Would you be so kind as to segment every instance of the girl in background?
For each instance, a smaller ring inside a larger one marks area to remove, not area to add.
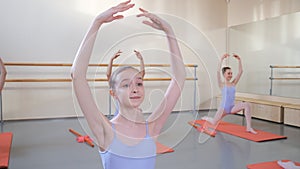
[[[216,126],[221,119],[225,116],[229,114],[235,114],[240,111],[243,110],[245,111],[246,122],[247,124],[246,131],[254,134],[258,133],[251,128],[251,112],[249,103],[245,102],[243,102],[236,104],[234,102],[235,100],[236,86],[239,81],[243,71],[241,60],[241,59],[238,55],[234,54],[233,53],[233,57],[237,59],[239,64],[239,69],[238,73],[234,79],[232,81],[232,71],[230,67],[223,67],[222,70],[222,74],[225,80],[226,81],[222,81],[220,74],[221,67],[224,59],[229,57],[231,55],[227,54],[224,54],[220,60],[217,72],[217,76],[219,88],[222,90],[222,99],[221,104],[216,113],[214,117],[215,118],[208,117],[206,116],[201,119],[203,119],[209,122],[213,125]]]

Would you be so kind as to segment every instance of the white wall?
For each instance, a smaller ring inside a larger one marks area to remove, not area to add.
[[[132,52],[133,49],[141,50],[146,63],[168,63],[168,50],[166,42],[157,32],[140,24],[141,19],[137,19],[132,15],[138,13],[137,6],[141,6],[160,15],[168,20],[173,26],[177,35],[184,58],[185,63],[191,63],[199,65],[197,74],[199,79],[197,83],[197,108],[210,108],[210,101],[218,91],[215,87],[215,68],[219,54],[225,52],[225,37],[227,10],[225,1],[213,0],[178,0],[172,2],[155,0],[155,1],[140,0],[136,2],[137,8],[125,13],[126,17],[124,20],[107,25],[101,30],[97,40],[91,63],[107,63],[110,56],[118,49],[123,49],[125,60],[119,59],[118,62],[137,62]],[[12,0],[1,2],[0,9],[1,26],[0,31],[0,55],[5,62],[64,63],[72,63],[78,47],[90,23],[95,15],[120,1],[72,0],[57,1],[43,0],[27,0],[21,1]],[[3,93],[3,111],[5,119],[23,119],[46,118],[76,116],[75,110],[81,115],[77,105],[73,105],[72,88],[71,83],[6,83]],[[7,67],[8,73],[7,79],[18,78],[69,78],[69,67],[57,68]],[[144,111],[151,111],[157,100],[161,99],[162,91],[168,83],[146,82],[148,97],[143,105]],[[108,103],[107,82],[98,82],[91,85],[100,109],[107,114],[108,110]],[[193,108],[193,82],[187,81],[182,98],[178,103],[176,110],[189,110]],[[90,68],[88,77],[94,77],[95,73],[100,77],[104,77],[105,68],[99,69]],[[168,70],[149,70],[146,76],[154,76]],[[193,70],[188,69],[188,76],[193,75]],[[144,32],[156,33],[150,36]],[[137,37],[136,33],[142,34]]]
[[[292,13],[297,12],[300,10],[300,1],[298,0],[229,0],[228,7],[228,27],[232,26],[259,21],[265,20],[270,18],[277,17],[283,15]]]

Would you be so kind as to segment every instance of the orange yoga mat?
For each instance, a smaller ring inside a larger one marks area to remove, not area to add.
[[[1,133],[0,136],[0,168],[3,169],[8,168],[10,155],[10,150],[12,142],[12,138],[13,134],[9,132],[5,133]]]
[[[218,124],[218,125],[216,129],[218,131],[236,136],[242,138],[253,141],[257,142],[261,142],[275,140],[282,139],[286,139],[287,137],[259,130],[254,129],[259,133],[255,134],[252,134],[248,132],[246,132],[246,127],[244,126],[239,125],[222,121]],[[203,120],[194,120],[196,121],[192,121],[192,123],[196,123],[202,125],[206,122]]]
[[[159,154],[169,153],[174,152],[174,149],[173,149],[158,142],[156,142],[156,149],[157,147],[156,153]]]
[[[284,169],[276,163],[278,162],[276,161],[271,161],[269,162],[265,162],[254,164],[247,165],[247,169]],[[300,166],[300,163],[296,162],[293,162],[298,166]],[[284,162],[291,161],[289,160],[281,160]]]

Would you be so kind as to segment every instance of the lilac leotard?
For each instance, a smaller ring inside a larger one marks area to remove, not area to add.
[[[130,146],[123,143],[117,138],[115,129],[114,125],[112,125],[114,132],[114,136],[113,140],[111,144],[106,151],[100,153],[101,156],[104,169],[153,169],[155,168],[156,156],[156,146],[155,142],[149,134],[148,129],[148,123],[146,123],[146,135],[144,139],[139,143],[136,145]]]
[[[235,86],[224,86],[222,90],[222,99],[220,107],[223,108],[224,108],[224,110],[227,114],[231,113],[232,108],[234,107],[235,95],[236,89],[235,91]]]

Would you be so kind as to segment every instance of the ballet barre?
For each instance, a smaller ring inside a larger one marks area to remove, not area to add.
[[[66,67],[70,67],[73,65],[70,63],[34,63],[16,62],[7,62],[3,64],[6,66],[51,66]],[[170,64],[144,64],[145,67],[170,67]],[[136,67],[141,65],[139,64],[112,64],[113,67],[120,66],[131,66]],[[87,66],[100,67],[106,67],[109,65],[107,64],[90,64]],[[191,64],[185,64],[185,67],[197,67],[197,65]]]
[[[300,68],[300,66],[290,66],[274,65],[270,65],[271,73],[270,78],[269,76],[270,82],[270,95],[272,95],[273,89],[273,80],[300,80],[300,76],[298,79],[298,77],[292,78],[288,77],[290,78],[285,77],[287,78],[283,77],[272,77],[274,76],[273,73],[273,69],[276,68],[290,68],[295,69]]]
[[[26,79],[6,79],[5,82],[70,82],[73,80],[71,79],[64,78],[58,79],[60,78],[47,79],[37,78],[35,79],[30,78]],[[170,78],[143,78],[143,81],[169,81],[172,79]],[[101,82],[108,81],[106,78],[98,78],[94,79],[87,79],[87,81]],[[195,78],[191,77],[187,78],[185,79],[187,80],[196,80]]]
[[[70,67],[73,65],[70,63],[41,63],[11,62],[7,62],[3,64],[6,66],[15,66],[34,67]],[[43,83],[44,82],[72,82],[72,78],[19,78],[17,79],[6,79],[5,82],[13,83],[14,82],[19,82],[23,83],[32,82],[39,82]],[[196,93],[197,81],[198,79],[196,74],[198,65],[192,64],[185,64],[185,67],[194,68],[193,77],[187,77],[186,80],[193,81],[194,81],[194,105],[193,110],[195,113],[196,109]],[[172,79],[168,77],[155,78],[151,77],[147,78],[143,78],[143,81],[169,81]],[[144,67],[170,67],[170,64],[144,64]],[[107,78],[95,78],[93,79],[86,79],[87,81],[92,82],[103,82],[108,81]],[[138,67],[141,65],[139,64],[114,64],[111,66],[115,67],[120,66],[129,66]],[[106,67],[109,65],[107,64],[95,64],[94,63],[87,65],[90,67]],[[111,97],[109,94],[109,116],[111,116]]]

